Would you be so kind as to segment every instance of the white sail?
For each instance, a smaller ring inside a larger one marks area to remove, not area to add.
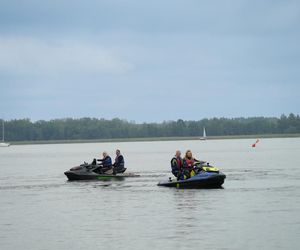
[[[199,139],[202,140],[206,140],[206,131],[204,126],[203,129],[203,136]]]

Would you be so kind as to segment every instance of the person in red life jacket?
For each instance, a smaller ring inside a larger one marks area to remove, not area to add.
[[[193,157],[191,150],[187,150],[184,158],[183,159],[183,172],[187,179],[191,177],[191,172],[193,171],[196,164],[197,163],[201,162],[199,161]]]
[[[183,165],[183,160],[181,156],[181,151],[177,150],[174,157],[171,160],[171,164],[172,174],[179,179],[181,178],[181,176]]]

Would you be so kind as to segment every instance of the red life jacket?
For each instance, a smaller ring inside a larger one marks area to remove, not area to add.
[[[183,159],[181,157],[177,158],[178,157],[173,157],[171,161],[171,164],[172,170],[179,171],[183,166]],[[172,165],[175,164],[172,162],[176,161],[176,165]]]
[[[182,158],[176,158],[178,168],[181,169],[183,165],[183,161]]]
[[[192,157],[191,159],[185,158],[186,167],[190,169],[193,168],[195,161]]]

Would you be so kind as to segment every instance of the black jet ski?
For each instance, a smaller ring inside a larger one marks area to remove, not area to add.
[[[89,164],[85,162],[85,163],[78,166],[72,168],[64,173],[70,181],[79,180],[101,180],[118,179],[122,179],[126,177],[139,177],[139,175],[132,173],[124,173],[126,170],[126,168],[120,169],[116,171],[110,170],[112,171],[107,171],[104,173],[101,172],[101,166],[94,164]]]
[[[195,175],[187,179],[177,180],[178,179],[173,179],[170,177],[168,181],[163,181],[158,183],[158,186],[172,187],[181,188],[199,188],[197,189],[204,188],[221,188],[223,184],[226,177],[226,175],[219,171],[217,168],[207,165],[205,166],[199,166],[194,169],[195,173]]]

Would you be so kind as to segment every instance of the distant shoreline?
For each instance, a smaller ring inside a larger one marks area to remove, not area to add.
[[[89,139],[67,140],[53,140],[31,141],[22,141],[10,142],[11,145],[25,145],[48,144],[63,144],[86,143],[100,143],[123,142],[140,142],[163,141],[169,141],[192,140],[200,140],[201,136],[193,136],[189,137],[159,137],[137,138],[125,138],[103,139]],[[300,137],[300,134],[265,134],[261,135],[238,135],[216,136],[208,136],[206,140],[213,140],[234,139],[249,139],[272,138],[296,138]]]

